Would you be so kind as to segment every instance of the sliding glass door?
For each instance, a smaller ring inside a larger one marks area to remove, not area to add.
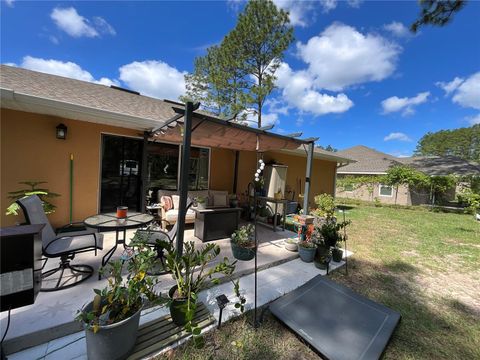
[[[115,211],[117,206],[128,206],[130,211],[140,211],[141,160],[143,141],[140,139],[109,135],[102,135],[102,154],[101,187],[100,212],[106,212]]]

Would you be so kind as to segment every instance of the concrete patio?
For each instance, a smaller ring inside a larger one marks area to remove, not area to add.
[[[93,299],[93,288],[103,288],[107,283],[106,279],[98,280],[98,270],[102,257],[113,245],[115,241],[115,233],[111,232],[104,235],[104,248],[96,257],[90,252],[77,255],[73,263],[91,265],[95,270],[94,275],[86,281],[74,287],[54,292],[40,292],[34,305],[12,310],[10,327],[4,344],[5,352],[9,354],[77,332],[82,329],[80,323],[73,320],[78,310]],[[259,245],[258,254],[258,268],[262,270],[297,258],[298,254],[284,249],[283,243],[286,238],[295,237],[295,233],[288,231],[280,231],[274,232],[269,228],[259,225],[258,230]],[[254,272],[254,260],[245,262],[238,261],[233,277],[238,278]],[[221,248],[220,258],[227,257],[233,260],[229,238],[215,241]],[[160,282],[157,289],[162,292],[167,291],[175,284],[170,274],[159,276]],[[202,242],[193,235],[193,228],[188,228],[185,232],[185,241],[195,241],[196,245],[201,246]],[[49,259],[45,270],[58,266],[57,259]],[[3,332],[6,325],[6,311],[1,316],[1,327]],[[112,259],[118,258],[123,251],[123,247],[119,246]],[[127,239],[131,238],[135,230],[127,231]]]
[[[273,266],[258,272],[258,287],[257,306],[262,306],[297,288],[319,274],[326,275],[326,271],[317,269],[313,264],[304,263],[299,259],[294,259],[285,263]],[[14,360],[39,359],[56,360],[74,360],[87,359],[85,333],[77,330],[69,335],[57,338],[9,355],[9,359]],[[204,290],[199,294],[199,298],[207,307],[218,322],[219,310],[215,299],[217,295],[224,294],[230,299],[235,298],[231,284],[226,283]],[[241,292],[247,298],[246,310],[252,310],[254,302],[254,274],[250,274],[240,277],[240,284]],[[168,308],[162,307],[154,307],[142,311],[140,325],[169,314]],[[231,305],[225,308],[223,315],[223,321],[239,316],[240,312]],[[152,354],[146,358],[151,358],[183,343],[188,339],[183,339],[155,354]],[[338,263],[332,262],[330,269],[332,271],[343,266],[345,261]],[[213,324],[202,330],[206,332],[215,329],[217,324]],[[273,244],[263,244],[261,251],[270,246],[276,246]],[[347,252],[346,256],[351,256],[352,252]]]

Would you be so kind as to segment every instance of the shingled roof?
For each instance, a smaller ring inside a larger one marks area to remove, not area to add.
[[[445,156],[441,157],[437,156],[418,156],[420,157],[399,158],[404,164],[411,166],[420,171],[431,176],[437,176],[453,174],[462,176],[471,175],[480,175],[480,165],[462,159],[454,156]]]
[[[161,123],[175,115],[171,103],[132,92],[120,90],[103,85],[39,72],[11,66],[1,65],[0,72],[0,85],[2,92],[2,107],[14,108],[19,105],[15,103],[13,98],[11,102],[3,93],[9,90],[13,91],[16,97],[28,96],[31,100],[35,98],[54,102],[58,105],[62,103],[83,108],[89,108],[96,111],[126,116],[136,119],[148,120],[153,124],[157,122]]]
[[[339,174],[385,174],[391,166],[398,165],[402,163],[400,159],[388,154],[376,150],[362,145],[358,145],[347,149],[336,152],[335,154],[339,156],[355,160],[355,162],[339,168],[337,172]]]

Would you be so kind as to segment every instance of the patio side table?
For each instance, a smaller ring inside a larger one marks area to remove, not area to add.
[[[84,224],[89,227],[97,229],[100,231],[116,231],[116,238],[114,247],[109,250],[102,258],[102,268],[106,265],[116,250],[119,244],[123,244],[123,247],[126,248],[126,230],[146,226],[154,220],[154,216],[137,212],[131,213],[125,218],[121,219],[117,218],[116,213],[107,213],[91,216],[84,220]],[[99,271],[98,279],[101,280],[101,275]],[[122,237],[118,236],[122,232]]]
[[[221,239],[230,237],[233,232],[238,229],[238,226],[241,210],[240,208],[221,208],[199,209],[193,208],[196,213],[196,217],[194,225],[194,236],[198,238],[203,242]]]
[[[265,203],[266,206],[268,202],[269,203],[274,203],[274,215],[272,227],[273,231],[276,232],[277,222],[278,205],[281,204],[283,205],[282,213],[282,228],[284,232],[285,230],[286,212],[286,208],[288,203],[288,199],[277,199],[269,197],[263,196],[257,196],[257,202],[261,202]],[[262,222],[258,222],[258,223],[266,225],[270,225],[269,224]]]

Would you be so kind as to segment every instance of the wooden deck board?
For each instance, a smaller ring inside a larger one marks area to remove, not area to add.
[[[161,318],[153,320],[140,326],[138,333],[136,344],[132,352],[128,358],[128,360],[136,360],[141,359],[149,355],[160,351],[177,341],[190,335],[190,334],[183,330],[183,328],[174,324],[169,314]],[[194,319],[200,328],[205,328],[216,321],[202,302],[197,305],[197,310]]]

